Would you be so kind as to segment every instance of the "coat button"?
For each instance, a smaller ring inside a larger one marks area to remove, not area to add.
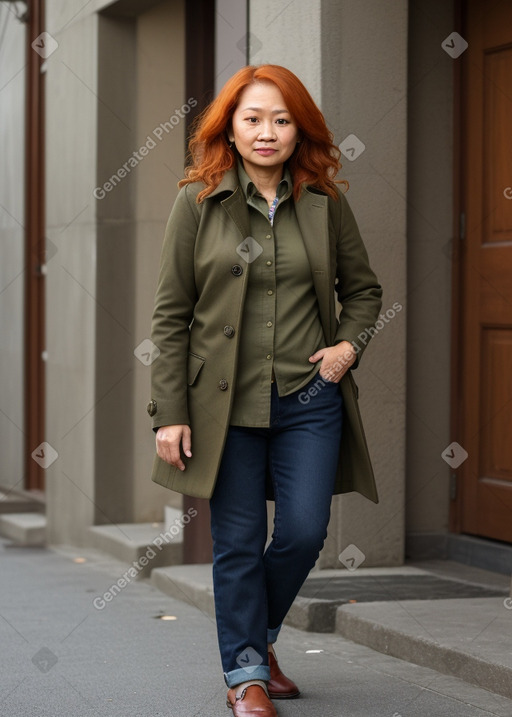
[[[238,276],[242,275],[243,271],[243,269],[240,265],[236,264],[232,266],[231,271],[234,276]]]
[[[231,326],[230,325],[226,325],[223,330],[226,337],[231,338],[233,337],[235,333],[235,329]]]
[[[153,417],[157,412],[157,402],[153,399],[148,403],[147,407],[147,411],[149,415],[149,416]]]
[[[218,387],[221,389],[219,390],[225,391],[228,387],[228,381],[225,379],[221,379],[219,382]]]

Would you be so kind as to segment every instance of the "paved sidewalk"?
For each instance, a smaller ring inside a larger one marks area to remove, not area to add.
[[[506,576],[445,561],[430,561],[396,568],[360,568],[355,572],[332,570],[313,571],[295,601],[286,619],[287,624],[307,631],[332,632],[378,651],[460,678],[477,686],[512,699],[512,600],[509,596],[510,579]],[[214,616],[213,585],[211,565],[181,565],[154,569],[151,575],[152,583],[169,596],[186,601],[210,615]]]
[[[164,595],[146,580],[128,581],[125,588],[100,610],[93,606],[94,599],[102,596],[126,571],[126,565],[98,553],[68,549],[52,550],[9,547],[7,541],[0,541],[0,716],[13,717],[228,717],[213,619],[194,607]],[[302,699],[277,704],[280,717],[480,717],[486,715],[512,716],[512,701],[457,679],[378,653],[333,634],[306,633],[286,626],[278,642],[278,655],[282,664],[303,690]],[[155,619],[163,614],[176,618],[171,620]],[[87,562],[73,562],[76,557],[85,557]]]

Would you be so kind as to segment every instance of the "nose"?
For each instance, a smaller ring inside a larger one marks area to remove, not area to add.
[[[261,141],[275,141],[276,137],[275,129],[272,121],[270,119],[269,121],[265,121],[261,123],[260,127],[260,131],[258,139]]]

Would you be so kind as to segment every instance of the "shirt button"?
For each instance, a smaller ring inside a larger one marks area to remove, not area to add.
[[[271,239],[272,237],[272,235],[271,234],[267,234],[265,238],[267,239]]]
[[[220,390],[225,391],[228,387],[228,381],[225,379],[221,379],[218,384],[218,386]]]
[[[270,360],[272,357],[272,355],[271,354],[267,354],[266,359]]]
[[[269,259],[266,263],[267,266],[271,266],[272,265],[272,261],[270,260]]]
[[[231,271],[233,275],[238,277],[238,276],[242,275],[243,271],[242,267],[240,265],[236,264],[232,266]]]
[[[266,327],[272,327],[273,324],[272,321],[268,321],[266,325],[268,326]]]
[[[267,293],[269,296],[273,294],[273,290],[270,290],[270,288],[267,292]]]
[[[233,327],[229,325],[226,325],[223,330],[225,336],[229,338],[231,338],[234,336],[235,332],[235,331]]]

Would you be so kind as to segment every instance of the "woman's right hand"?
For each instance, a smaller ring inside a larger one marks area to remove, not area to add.
[[[184,471],[185,467],[180,454],[180,442],[182,445],[183,452],[188,458],[192,457],[191,448],[191,430],[189,425],[183,424],[164,426],[159,427],[156,436],[156,450],[159,457],[168,463]]]

